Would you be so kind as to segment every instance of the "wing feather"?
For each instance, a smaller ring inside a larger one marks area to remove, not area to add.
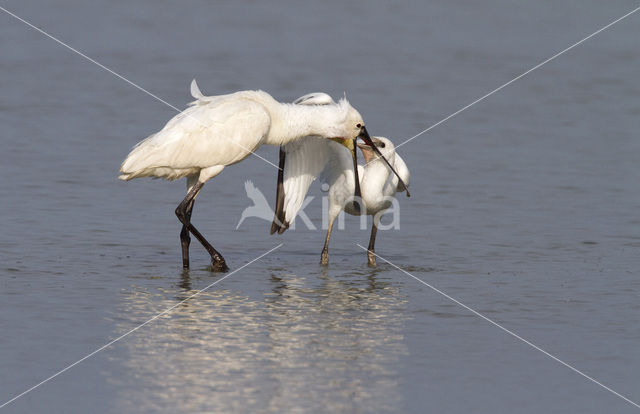
[[[190,106],[170,120],[160,131],[150,136],[136,145],[121,166],[122,178],[129,179],[141,176],[160,176],[171,179],[180,178],[180,173],[218,165],[229,165],[244,159],[263,142],[270,128],[270,117],[265,107],[258,102],[232,95],[218,96],[209,101],[198,101],[197,105]],[[201,94],[195,85],[194,95]]]
[[[272,228],[272,235],[277,229],[279,234],[285,231],[294,219],[303,203],[312,182],[320,177],[326,178],[341,173],[340,164],[341,160],[350,160],[349,151],[341,145],[323,138],[309,136],[281,147],[284,157],[284,167],[282,173],[282,193],[278,192],[276,214]],[[282,208],[278,208],[281,202]],[[283,194],[282,199],[279,194]]]
[[[331,96],[325,93],[321,92],[315,92],[300,97],[293,102],[294,104],[311,105],[324,105],[335,104]]]
[[[334,182],[346,169],[353,169],[350,151],[338,143],[322,138],[309,136],[280,147],[280,168],[277,187],[275,216],[271,228],[271,235],[277,231],[280,235],[288,228],[290,223],[294,220],[307,195],[309,187],[314,180],[321,178],[330,183]],[[308,105],[322,105],[335,104],[331,96],[322,92],[315,92],[303,96],[295,100],[293,104]]]
[[[284,172],[286,157],[286,153],[281,145],[279,152],[279,163],[277,181],[276,204],[274,217],[270,231],[270,234],[274,234],[276,231],[281,235],[288,227],[288,223],[285,224],[284,215],[284,201],[285,197],[284,186]]]
[[[410,186],[410,173],[408,168],[406,164],[399,154],[395,152],[395,157],[394,168],[398,173],[403,181],[407,186]],[[396,192],[400,192],[405,191],[405,188],[398,182]]]

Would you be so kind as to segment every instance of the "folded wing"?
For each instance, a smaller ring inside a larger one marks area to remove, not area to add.
[[[410,173],[406,164],[399,154],[396,152],[395,157],[394,168],[398,173],[400,177],[407,186],[410,186]],[[398,185],[396,191],[399,192],[405,191],[404,186],[398,182]]]
[[[121,179],[127,180],[138,177],[148,176],[163,177],[169,179],[176,179],[196,173],[200,169],[218,165],[230,165],[243,159],[259,146],[268,132],[271,120],[264,106],[255,101],[244,99],[242,94],[257,94],[261,92],[242,92],[234,94],[208,97],[203,96],[194,81],[190,90],[196,99],[190,106],[167,122],[163,129],[143,140],[134,147],[121,166]]]

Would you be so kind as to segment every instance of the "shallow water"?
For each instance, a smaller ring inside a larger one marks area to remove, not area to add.
[[[220,174],[199,195],[193,219],[236,270],[281,243],[282,247],[185,302],[179,302],[223,277],[206,271],[207,255],[193,241],[191,272],[180,269],[179,226],[172,211],[184,195],[184,184],[149,180],[117,181],[117,167],[133,144],[161,127],[174,111],[0,11],[0,90],[2,229],[0,236],[0,404],[171,307],[179,306],[3,408],[2,412],[417,412],[632,412],[633,406],[380,260],[377,270],[367,268],[365,253],[354,243],[367,244],[368,234],[349,216],[346,230],[334,233],[329,268],[317,264],[324,234],[301,226],[280,236],[268,236],[268,222],[250,217],[235,231],[242,210],[251,204],[242,186],[249,177],[273,203],[276,170],[254,156]],[[640,401],[639,353],[640,145],[637,134],[640,116],[638,15],[633,15],[399,149],[412,172],[412,198],[400,197],[400,230],[379,232],[376,251],[390,261],[634,401]],[[632,1],[517,4],[495,1],[470,6],[450,2],[370,3],[365,7],[334,2],[312,5],[284,2],[280,8],[251,2],[170,4],[144,3],[8,2],[2,5],[180,108],[189,101],[188,84],[196,76],[205,95],[260,87],[284,101],[318,89],[339,97],[344,91],[366,119],[369,131],[400,143],[636,7]],[[321,226],[321,191],[306,212],[317,226]],[[259,154],[276,163],[277,148],[262,148]]]

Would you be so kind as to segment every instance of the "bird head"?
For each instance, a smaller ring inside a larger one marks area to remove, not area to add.
[[[344,130],[340,137],[346,140],[352,140],[357,139],[365,125],[362,117],[358,111],[350,105],[346,98],[342,98],[338,104],[342,108],[344,116],[339,125]]]
[[[364,144],[356,144],[362,151],[367,163],[381,159],[397,177],[402,186],[406,192],[408,198],[410,194],[408,187],[396,171],[392,164],[388,159],[389,157],[393,163],[394,162],[395,154],[395,147],[389,139],[382,137],[377,137],[371,138],[365,128],[363,127],[362,132],[359,137],[364,141]]]
[[[375,146],[384,157],[392,163],[393,163],[395,155],[395,148],[392,142],[388,138],[373,136],[372,141]],[[372,147],[366,144],[362,143],[358,143],[357,146],[362,152],[366,163],[369,163],[375,160],[379,160],[381,161],[379,156],[375,153]]]

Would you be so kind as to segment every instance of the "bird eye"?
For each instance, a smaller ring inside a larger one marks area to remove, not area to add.
[[[385,148],[386,144],[382,142],[381,144],[380,142],[380,147]]]
[[[359,130],[362,126],[359,122],[356,126]]]

